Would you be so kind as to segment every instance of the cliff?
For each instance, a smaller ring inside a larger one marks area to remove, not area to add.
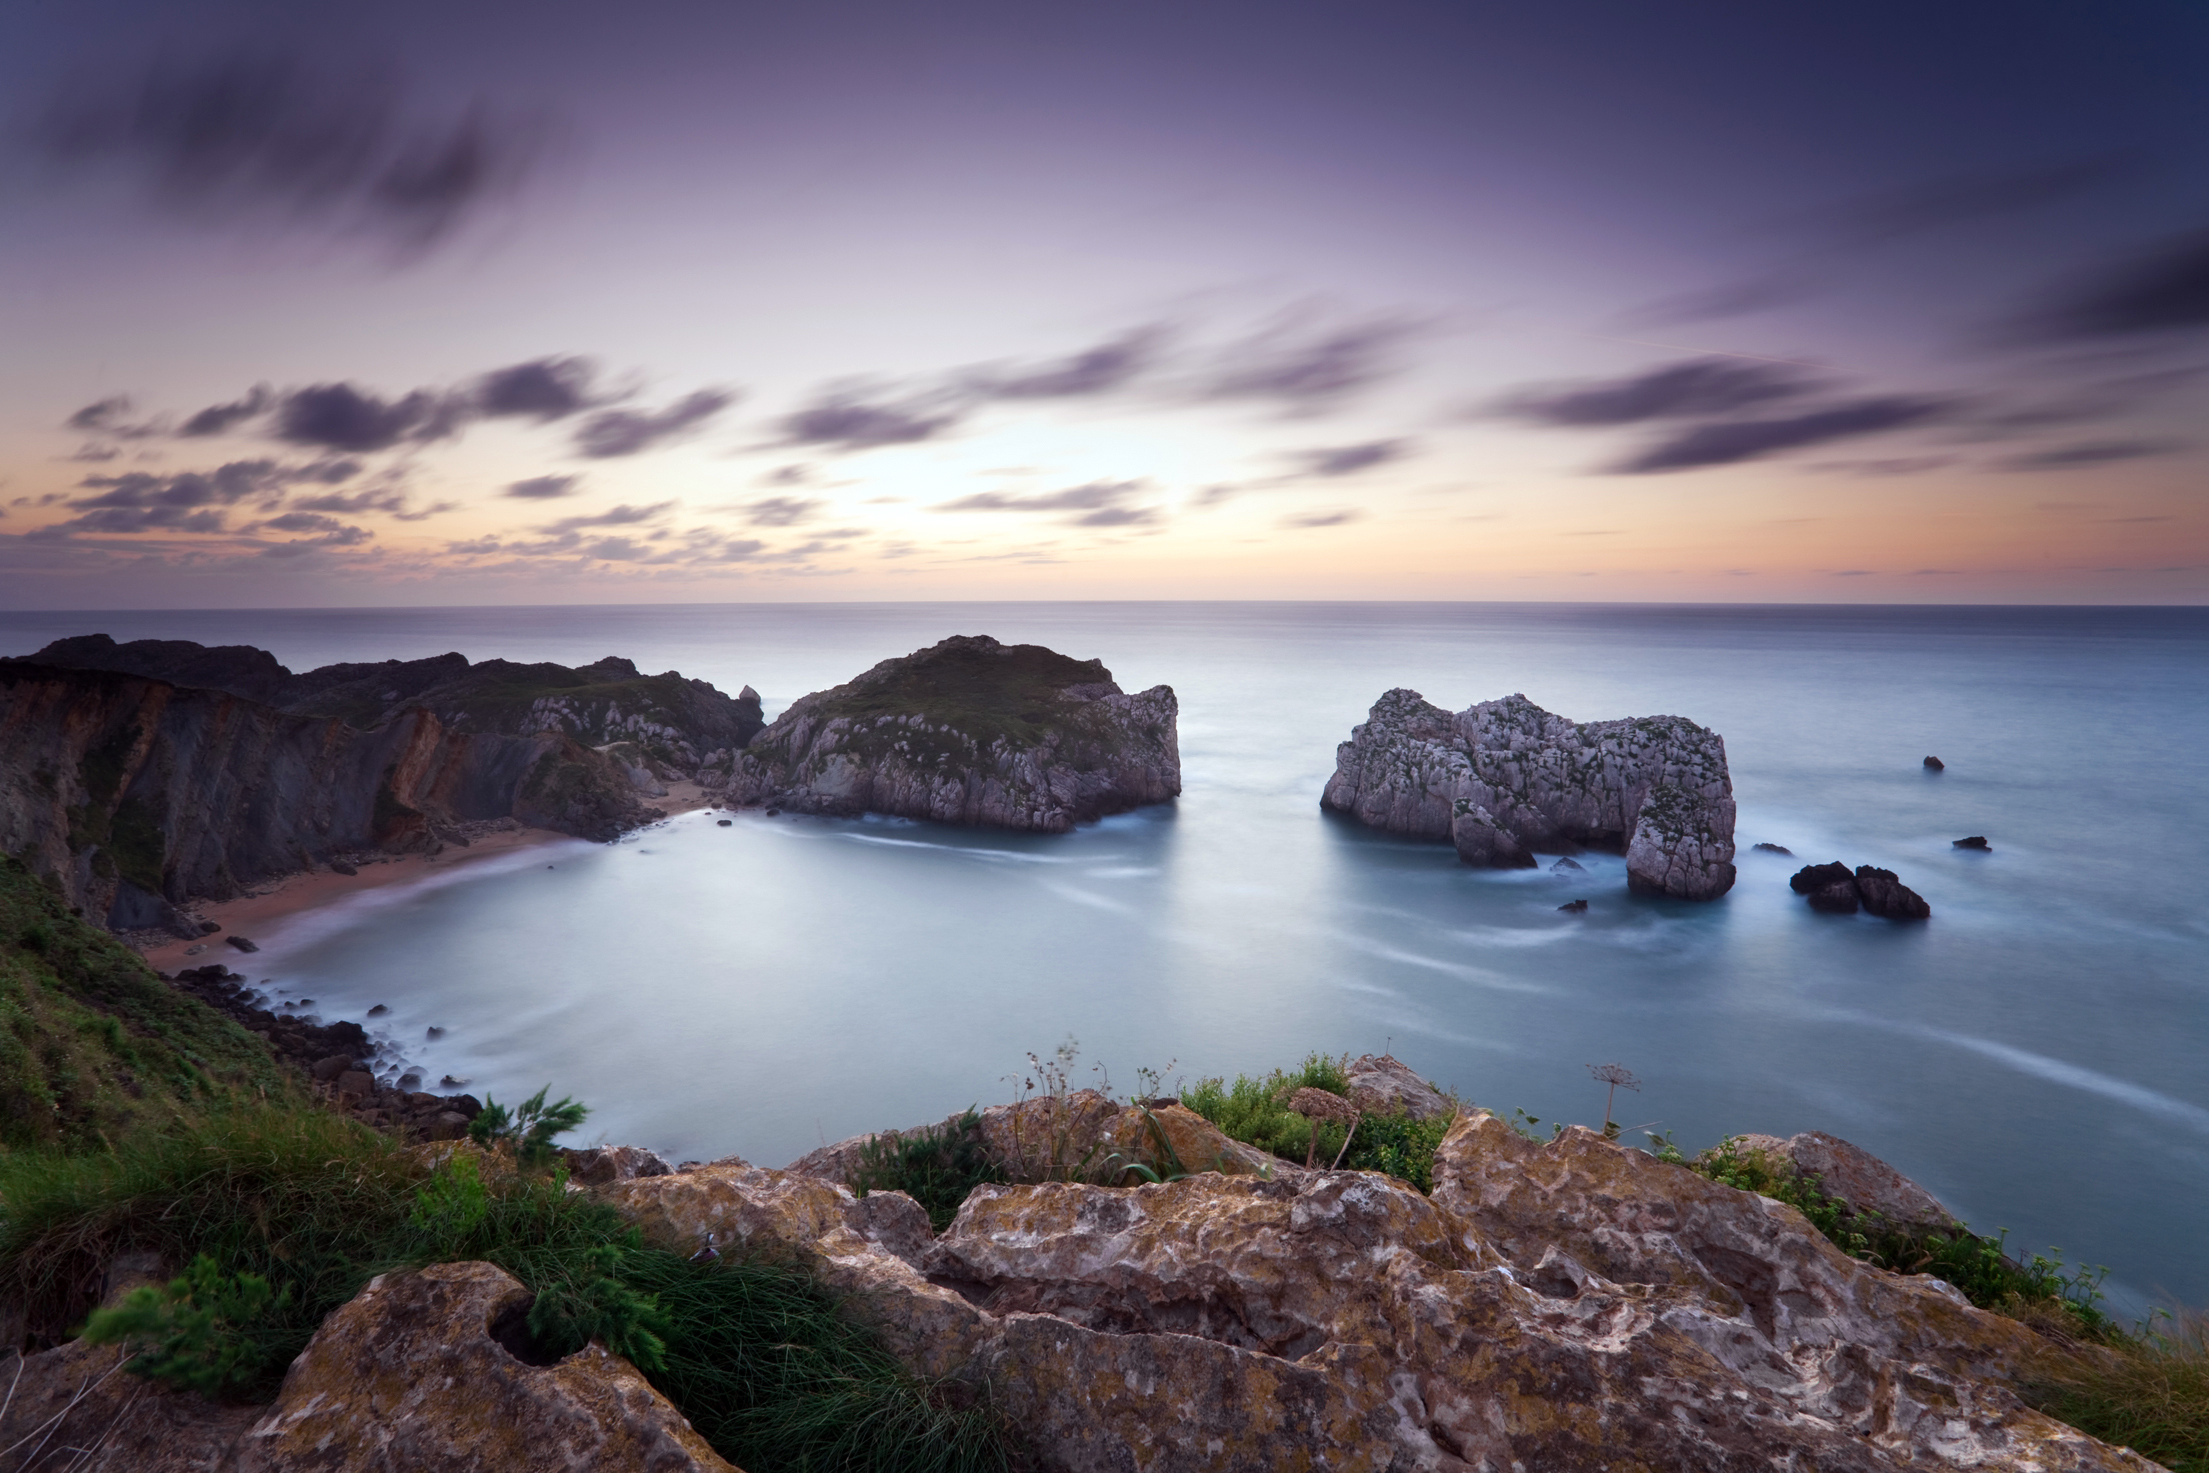
[[[0,661],[0,848],[56,881],[70,902],[116,930],[178,925],[173,906],[197,898],[227,899],[249,885],[358,851],[426,849],[459,837],[458,825],[508,817],[585,838],[609,839],[658,815],[639,801],[639,786],[652,780],[628,754],[640,750],[686,772],[728,753],[757,724],[757,697],[735,701],[678,676],[641,677],[627,661],[608,660],[582,671],[492,661],[471,667],[462,656],[382,665],[337,666],[295,677],[260,650],[150,641],[120,646],[95,635],[50,646],[76,668],[23,659]],[[210,683],[194,686],[143,672],[156,667]],[[612,754],[587,743],[613,732]],[[141,670],[86,668],[101,660]]]
[[[1170,686],[1124,694],[1099,661],[1077,661],[1038,645],[1010,645],[982,636],[955,637],[906,657],[885,661],[845,685],[803,697],[738,754],[726,788],[731,801],[837,816],[872,812],[941,822],[1050,832],[1179,795],[1177,701]]]
[[[1682,717],[1661,716],[1579,724],[1546,711],[1519,695],[1476,704],[1455,715],[1429,703],[1416,691],[1399,688],[1385,693],[1337,751],[1337,769],[1324,790],[1321,805],[1387,831],[1453,842],[1462,860],[1487,867],[1533,867],[1535,851],[1570,854],[1583,847],[1625,854],[1633,891],[1696,900],[1716,899],[1733,886],[1735,807],[1722,737]]]

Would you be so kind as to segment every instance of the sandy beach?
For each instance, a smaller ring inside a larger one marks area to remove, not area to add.
[[[233,962],[242,954],[223,943],[232,933],[250,939],[279,921],[372,890],[417,883],[507,853],[571,838],[554,830],[520,827],[483,834],[463,846],[449,845],[437,854],[396,854],[362,864],[353,876],[322,869],[281,877],[226,901],[205,901],[186,907],[190,913],[217,924],[220,930],[195,940],[170,938],[140,951],[158,971],[170,972],[211,961]],[[670,782],[668,795],[648,800],[670,817],[719,804],[720,799],[690,782]]]

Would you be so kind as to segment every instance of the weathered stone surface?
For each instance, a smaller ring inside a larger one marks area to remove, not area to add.
[[[551,1365],[528,1365],[493,1336],[494,1321],[526,1307],[528,1294],[519,1282],[490,1264],[461,1263],[381,1276],[328,1319],[290,1369],[277,1403],[241,1439],[235,1466],[242,1473],[396,1473],[400,1470],[465,1469],[494,1473],[544,1469],[622,1468],[661,1473],[731,1469],[631,1365],[594,1344]]]
[[[1365,1055],[1353,1060],[1346,1071],[1351,1101],[1361,1109],[1380,1114],[1407,1114],[1415,1120],[1424,1121],[1453,1114],[1455,1108],[1450,1099],[1392,1055]]]
[[[1783,1139],[1755,1134],[1735,1138],[1737,1151],[1755,1152],[1817,1181],[1823,1191],[1856,1213],[1879,1218],[1892,1227],[1911,1230],[1947,1230],[1957,1226],[1957,1219],[1929,1192],[1883,1160],[1845,1140],[1818,1130]]]
[[[735,756],[726,787],[731,801],[822,814],[883,813],[942,822],[1058,832],[1105,815],[1174,798],[1180,790],[1176,697],[1169,686],[1123,694],[1099,661],[1079,662],[1034,645],[1007,646],[985,636],[955,637],[906,657],[885,661],[848,684],[801,698]]]
[[[96,1346],[74,1341],[30,1356],[0,1355],[0,1398],[5,1404],[0,1434],[0,1469],[8,1473],[65,1469],[87,1473],[220,1473],[233,1467],[233,1450],[241,1434],[260,1416],[261,1408],[220,1405],[196,1394],[164,1390],[121,1368],[127,1353],[119,1346]]]
[[[1841,862],[1801,867],[1790,879],[1791,888],[1807,897],[1812,908],[1832,913],[1853,914],[1860,906],[1869,914],[1895,920],[1922,920],[1930,917],[1930,906],[1921,896],[1901,883],[1894,871],[1859,865],[1853,872]]]
[[[1519,695],[1481,703],[1454,715],[1426,702],[1417,692],[1399,688],[1385,693],[1338,751],[1337,768],[1322,797],[1322,806],[1394,832],[1453,841],[1463,861],[1484,866],[1530,867],[1536,850],[1602,849],[1626,854],[1630,889],[1690,899],[1715,899],[1733,885],[1735,805],[1721,737],[1681,717],[1654,717],[1582,724],[1551,714]]]
[[[638,1178],[667,1175],[672,1169],[664,1159],[648,1149],[623,1145],[561,1150],[560,1154],[570,1172],[571,1180],[586,1185],[599,1185]]]

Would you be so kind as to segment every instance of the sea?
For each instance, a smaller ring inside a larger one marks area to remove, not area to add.
[[[1075,1079],[1126,1094],[1294,1064],[1310,1053],[1392,1053],[1470,1102],[1541,1122],[1602,1125],[1607,1097],[1591,1066],[1622,1064],[1639,1082],[1615,1104],[1626,1142],[1698,1150],[1733,1134],[1826,1130],[1884,1157],[2012,1251],[2109,1269],[2103,1289],[2120,1314],[2209,1299],[2209,609],[2194,608],[1191,603],[817,604],[0,614],[0,654],[81,632],[261,645],[291,667],[443,654],[582,664],[610,654],[763,695],[770,718],[795,698],[952,634],[985,634],[1103,660],[1126,690],[1167,683],[1180,696],[1181,799],[1055,836],[745,813],[684,815],[609,844],[555,842],[342,902],[283,922],[241,966],[274,999],[325,1017],[365,1018],[397,1058],[505,1102],[547,1087],[592,1109],[578,1139],[642,1143],[675,1160],[726,1156],[776,1166],[822,1143],[1012,1098],[1067,1049]],[[1516,692],[1575,721],[1676,713],[1723,734],[1739,802],[1739,882],[1714,904],[1634,897],[1616,856],[1580,855],[1578,872],[1471,870],[1449,848],[1369,831],[1318,807],[1337,748],[1384,690],[1403,685],[1450,709]],[[1933,907],[1919,925],[1813,913],[1786,883],[1797,866],[1832,860],[1892,868]]]

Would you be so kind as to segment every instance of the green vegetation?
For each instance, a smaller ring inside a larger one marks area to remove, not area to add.
[[[935,1233],[946,1231],[967,1195],[977,1185],[1007,1181],[1007,1174],[991,1156],[981,1135],[979,1116],[972,1108],[948,1124],[905,1133],[876,1135],[863,1146],[847,1182],[857,1195],[894,1190],[909,1193],[925,1210]]]
[[[0,857],[0,1147],[87,1147],[118,1138],[141,1124],[170,1121],[222,1103],[285,1092],[284,1078],[261,1041],[206,1005],[163,984],[137,955],[104,932],[70,915],[58,897],[17,860]]]
[[[96,1155],[24,1150],[0,1156],[0,1298],[27,1306],[33,1333],[59,1339],[92,1309],[106,1265],[125,1252],[150,1252],[191,1267],[167,1287],[136,1290],[114,1309],[92,1313],[86,1334],[141,1346],[136,1368],[170,1382],[234,1396],[266,1397],[324,1317],[378,1273],[445,1261],[489,1261],[513,1274],[536,1295],[527,1324],[540,1352],[563,1356],[595,1338],[631,1359],[723,1454],[743,1466],[973,1470],[1004,1467],[1003,1437],[992,1412],[915,1381],[803,1271],[785,1265],[727,1260],[699,1262],[646,1246],[608,1204],[568,1188],[564,1175],[523,1171],[508,1150],[457,1149],[442,1163],[310,1105],[234,1107],[172,1131],[142,1133]]]
[[[953,727],[983,749],[1000,738],[1017,747],[1033,746],[1068,719],[1068,710],[1057,694],[1069,686],[1110,681],[1110,673],[1099,660],[1077,661],[1039,645],[1009,645],[994,653],[963,644],[911,656],[885,676],[868,675],[819,695],[812,710],[822,719],[920,716],[933,725]],[[892,726],[871,734],[886,746],[903,740],[918,756],[968,756],[942,747],[941,736]]]
[[[523,1168],[548,1169],[554,1162],[553,1138],[578,1128],[590,1114],[587,1107],[567,1097],[548,1105],[545,1098],[550,1089],[548,1085],[510,1112],[487,1095],[479,1112],[470,1123],[468,1135],[477,1145],[487,1148],[503,1144],[513,1151]]]
[[[1309,1158],[1340,1163],[1344,1169],[1379,1171],[1410,1183],[1423,1193],[1431,1191],[1433,1158],[1451,1123],[1448,1116],[1422,1122],[1405,1115],[1366,1114],[1352,1126],[1335,1120],[1310,1121],[1290,1111],[1287,1104],[1299,1088],[1313,1088],[1348,1097],[1347,1056],[1337,1060],[1314,1052],[1295,1070],[1275,1070],[1260,1079],[1240,1074],[1231,1084],[1221,1077],[1205,1078],[1182,1092],[1181,1101],[1231,1137],[1300,1165]]]
[[[2043,1377],[2025,1388],[2029,1404],[2106,1442],[2130,1447],[2177,1473],[2209,1473],[2209,1317],[2196,1313],[2164,1318],[2133,1335],[2116,1337],[2100,1355],[2080,1355],[2055,1364]]]

